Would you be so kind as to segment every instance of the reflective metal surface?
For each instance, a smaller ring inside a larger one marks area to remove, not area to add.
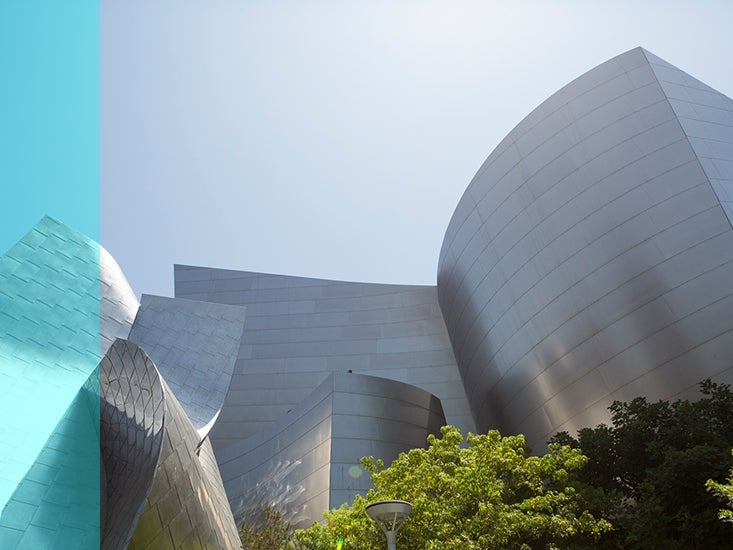
[[[100,364],[101,412],[101,451],[105,483],[101,548],[133,548],[239,548],[239,538],[209,441],[201,443],[199,435],[151,360],[142,349],[130,341],[117,339]]]
[[[92,410],[84,394],[90,377],[94,382],[100,347],[100,251],[98,243],[46,216],[19,242],[0,258],[0,414],[4,420],[0,448],[0,548],[94,548],[99,546],[99,483],[98,400],[94,399]]]
[[[152,485],[163,442],[163,427],[165,412],[163,387],[158,373],[151,359],[136,344],[119,338],[112,345],[100,364],[100,445],[105,497],[101,504],[102,510],[101,548],[113,550],[126,548],[130,541]]]
[[[129,547],[133,550],[168,548],[175,549],[201,548],[224,549],[234,549],[241,548],[238,531],[228,505],[218,469],[212,468],[213,452],[207,439],[199,446],[200,438],[178,401],[161,378],[166,406],[163,443],[152,486]]]
[[[210,303],[143,295],[140,308],[130,334],[130,340],[146,349],[203,439],[209,432],[219,414],[229,387],[242,336],[246,308]]]
[[[140,305],[135,294],[119,266],[112,256],[101,246],[99,246],[100,293],[99,300],[99,308],[100,312],[99,321],[100,357],[104,356],[114,340],[118,338],[128,338],[134,320]]]
[[[101,546],[108,548],[238,548],[236,521],[256,521],[263,506],[275,505],[296,528],[320,519],[323,510],[348,501],[369,487],[358,458],[372,454],[389,462],[400,452],[420,446],[447,421],[466,432],[498,427],[505,433],[523,433],[537,450],[555,430],[574,430],[608,420],[609,402],[644,395],[651,400],[693,396],[701,378],[733,383],[733,101],[639,47],[600,65],[564,87],[522,120],[484,162],[456,208],[441,249],[437,287],[343,282],[176,265],[176,299],[144,296],[141,307],[115,260],[94,241],[47,217],[0,259],[0,414],[14,422],[0,442],[0,547],[81,548]]]
[[[270,504],[281,510],[294,527],[302,527],[321,520],[323,511],[349,501],[369,488],[369,476],[358,463],[362,456],[381,458],[388,464],[401,452],[417,447],[425,447],[428,434],[438,434],[445,420],[439,399],[423,390],[400,382],[356,374],[334,373],[327,378],[309,397],[282,418],[257,434],[217,452],[223,479],[237,521],[257,522],[261,509]]]
[[[524,432],[533,446],[542,446],[549,435],[560,429],[573,430],[608,420],[607,405],[643,394],[653,400],[688,395],[705,376],[730,383],[733,379],[733,237],[727,211],[733,163],[726,161],[733,138],[730,100],[638,47],[599,66],[564,87],[526,117],[489,156],[469,186],[449,225],[440,256],[438,283],[439,299],[478,428],[496,427],[507,433]]]
[[[448,422],[461,428],[464,432],[475,428],[437,300],[436,287],[345,282],[177,265],[175,269],[176,297],[247,306],[247,320],[234,374],[224,406],[210,437],[216,450],[247,436],[252,435],[279,419],[305,399],[332,372],[352,372],[403,381],[440,397]]]

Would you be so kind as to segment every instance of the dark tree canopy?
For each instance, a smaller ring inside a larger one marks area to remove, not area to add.
[[[733,465],[730,452],[733,445],[733,395],[728,385],[716,384],[707,379],[699,385],[703,398],[693,402],[687,400],[650,402],[641,396],[627,403],[614,402],[610,409],[612,417],[611,426],[601,425],[579,431],[576,439],[565,432],[556,435],[550,442],[566,444],[581,449],[589,459],[587,466],[577,474],[582,481],[605,490],[607,494],[607,505],[615,532],[604,540],[605,547],[658,549],[729,547],[733,538],[733,528],[718,519],[719,502],[706,488],[706,479],[723,479]]]

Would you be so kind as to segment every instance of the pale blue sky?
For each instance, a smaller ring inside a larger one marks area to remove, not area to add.
[[[733,90],[732,4],[728,2],[622,1],[446,2],[424,1],[252,1],[132,0],[101,2],[101,241],[121,265],[136,292],[173,295],[173,262],[336,279],[402,283],[434,284],[442,237],[458,200],[483,160],[518,122],[556,90],[603,61],[640,45],[731,97]]]

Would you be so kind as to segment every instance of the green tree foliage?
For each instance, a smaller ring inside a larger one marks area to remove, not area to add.
[[[607,495],[607,508],[616,531],[602,542],[608,548],[630,548],[658,549],[728,547],[732,535],[730,527],[717,520],[718,502],[705,489],[706,479],[722,479],[732,465],[730,450],[733,445],[733,394],[728,386],[716,384],[707,379],[699,385],[704,398],[694,402],[688,400],[649,402],[641,396],[627,403],[614,402],[610,409],[613,424],[580,430],[576,439],[564,432],[556,435],[551,441],[581,449],[589,459],[588,466],[578,473],[581,480],[596,487],[603,488]]]
[[[706,488],[720,500],[724,502],[728,509],[719,510],[719,518],[724,521],[733,523],[733,469],[732,467],[727,483],[717,483],[712,479],[708,479],[706,483]],[[733,456],[733,451],[731,453]]]
[[[611,529],[609,522],[594,515],[587,509],[598,495],[575,480],[574,473],[587,462],[579,450],[559,445],[550,445],[548,455],[530,456],[523,436],[503,437],[495,430],[483,435],[468,435],[465,447],[459,430],[451,426],[442,427],[442,438],[430,436],[428,449],[414,449],[401,455],[388,467],[370,457],[361,460],[374,486],[365,497],[357,496],[353,502],[325,514],[325,524],[295,532],[295,538],[300,547],[315,550],[335,548],[337,537],[344,537],[344,550],[372,550],[386,547],[384,535],[365,513],[366,505],[377,500],[400,499],[413,503],[413,512],[398,534],[397,545],[401,549],[438,550],[485,550],[495,548],[589,548],[602,533]]]
[[[284,519],[279,511],[271,507],[267,507],[263,511],[264,520],[263,525],[260,529],[256,530],[246,523],[240,528],[240,537],[244,550],[276,550],[287,547],[292,538],[290,524]]]

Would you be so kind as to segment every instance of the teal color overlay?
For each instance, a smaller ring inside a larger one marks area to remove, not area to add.
[[[91,0],[2,0],[0,4],[0,185],[0,255],[16,242],[46,213],[60,219],[98,241],[99,237],[99,138],[100,118],[99,81],[99,3]]]
[[[46,213],[69,223],[94,239],[89,239],[47,218],[0,260],[0,444],[0,548],[99,548],[99,490],[98,399],[81,399],[81,392],[98,396],[99,326],[99,245],[99,162],[100,103],[99,96],[99,3],[91,0],[6,0],[0,4],[0,255],[11,247]]]
[[[79,541],[72,548],[93,548],[99,546],[99,391],[98,370],[100,347],[99,327],[100,287],[99,244],[49,217],[45,217],[23,239],[0,258],[0,416],[3,420],[0,439],[0,548],[70,548],[65,540]],[[71,538],[60,536],[62,530]]]

